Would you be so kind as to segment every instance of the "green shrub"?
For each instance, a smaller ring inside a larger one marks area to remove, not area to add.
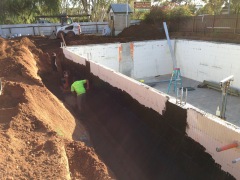
[[[160,23],[163,21],[175,20],[181,17],[187,17],[192,16],[192,12],[189,7],[190,6],[184,5],[185,6],[178,5],[174,3],[164,3],[161,7],[159,6],[152,6],[150,12],[145,15],[144,21],[148,23]]]

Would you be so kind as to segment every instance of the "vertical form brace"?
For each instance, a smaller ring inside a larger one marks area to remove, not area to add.
[[[220,109],[220,118],[225,119],[226,119],[225,115],[227,103],[227,98],[228,90],[230,86],[231,81],[235,80],[234,79],[234,76],[232,75],[224,79],[220,82],[220,86],[222,91],[222,103]]]
[[[177,67],[176,59],[172,46],[169,36],[168,30],[166,22],[163,22],[163,24],[166,36],[169,48],[173,63],[173,69]]]

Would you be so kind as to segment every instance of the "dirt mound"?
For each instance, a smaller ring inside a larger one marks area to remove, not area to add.
[[[65,37],[66,44],[69,45],[78,45],[93,44],[112,43],[116,43],[118,42],[123,43],[131,41],[147,40],[154,39],[161,39],[165,37],[165,35],[163,31],[159,26],[150,24],[141,24],[139,25],[134,25],[124,29],[118,36],[112,37],[101,36],[91,35],[85,35],[83,34],[79,36],[69,37]]]
[[[119,37],[111,37],[101,36],[91,35],[87,35],[81,34],[83,35],[76,36],[69,38],[71,37],[65,37],[66,44],[69,45],[78,45],[95,44],[112,43],[120,42],[124,43],[129,41],[129,39],[124,37],[123,38]]]
[[[0,150],[1,154],[0,163],[1,179],[73,179],[79,178],[86,179],[110,179],[107,167],[98,158],[93,149],[85,146],[85,143],[75,142],[74,140],[78,141],[84,138],[89,142],[89,136],[84,127],[66,108],[64,104],[60,101],[45,87],[39,74],[43,72],[48,72],[50,68],[49,61],[49,56],[38,49],[30,39],[26,38],[20,38],[12,40],[5,40],[0,37],[0,77],[2,81],[3,88],[3,92],[0,96]]]
[[[142,24],[138,25],[133,25],[129,27],[124,29],[118,36],[119,37],[130,37],[139,39],[154,39],[163,38],[165,35],[163,29],[156,25],[152,24]]]

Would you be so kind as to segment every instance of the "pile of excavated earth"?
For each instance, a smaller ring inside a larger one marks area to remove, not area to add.
[[[132,159],[139,153],[148,148],[140,145],[136,148],[140,151],[131,152],[131,147],[133,147],[134,139],[128,145],[129,149],[124,149],[118,144],[118,140],[111,138],[111,132],[106,131],[106,126],[113,131],[119,131],[118,127],[120,122],[114,123],[98,122],[98,117],[93,116],[95,113],[103,118],[112,117],[112,122],[126,112],[125,108],[116,105],[114,106],[115,101],[106,94],[99,96],[92,93],[89,104],[92,104],[87,111],[90,114],[89,119],[78,115],[71,103],[71,94],[67,100],[63,98],[59,83],[62,71],[67,65],[61,67],[57,73],[52,71],[50,63],[50,56],[52,52],[56,53],[59,60],[64,58],[60,45],[61,39],[52,40],[47,37],[42,37],[38,36],[34,37],[30,36],[6,40],[0,37],[0,76],[3,89],[0,98],[0,179],[87,179],[91,180],[98,179],[136,179],[146,179],[150,177],[153,169],[144,165],[133,164]],[[66,38],[66,45],[108,43],[155,39],[164,38],[164,34],[156,27],[148,25],[142,25],[138,26],[133,26],[123,31],[118,37],[105,37],[90,35],[82,35],[71,38]],[[142,139],[148,138],[141,134],[132,133],[131,128],[126,126],[119,134],[119,139],[125,135],[129,135],[129,137],[142,136]],[[192,35],[194,39],[206,39],[211,40],[212,36]],[[127,112],[125,118],[130,122],[133,117],[131,113]],[[172,34],[172,37],[184,37],[190,34]],[[139,167],[148,168],[148,174],[144,174]],[[119,157],[114,156],[114,151],[118,152]],[[99,132],[105,135],[100,138],[98,134]],[[103,149],[108,146],[112,146],[112,149]],[[115,159],[115,163],[112,163],[111,159]],[[108,157],[103,160],[102,156]],[[152,161],[156,158],[152,156]],[[232,38],[236,41],[238,38]],[[117,173],[114,169],[118,169]]]

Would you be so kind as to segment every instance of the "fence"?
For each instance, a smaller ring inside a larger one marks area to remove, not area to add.
[[[183,18],[179,18],[178,20],[170,22],[170,31],[179,32],[209,32],[234,33],[239,34],[240,32],[240,15],[235,14],[237,15],[206,15],[198,16]]]
[[[22,35],[50,35],[52,32],[58,30],[56,29],[62,25],[58,23],[54,24],[24,24],[4,25],[0,25],[0,36],[6,37]],[[81,25],[82,33],[85,34],[101,34],[104,27],[105,26],[109,23],[107,22],[81,22],[80,25]]]
[[[56,33],[57,28],[61,26],[61,24],[57,23],[48,23],[46,24],[22,24],[4,25],[0,25],[0,36],[7,37],[22,35],[51,35],[51,34],[54,30]],[[81,29],[83,34],[101,34],[103,29],[107,24],[108,26],[108,22],[80,22]],[[140,20],[131,20],[130,24],[132,25],[141,23],[140,22]]]

